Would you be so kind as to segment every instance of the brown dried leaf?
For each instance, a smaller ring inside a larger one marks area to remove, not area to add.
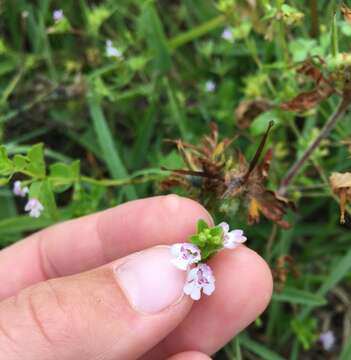
[[[351,24],[351,9],[344,3],[342,3],[340,8],[341,12],[344,17],[345,21],[346,21]]]
[[[298,73],[309,77],[316,82],[316,84],[326,81],[322,73],[318,67],[310,61],[306,61],[303,65],[296,70]],[[323,61],[321,58],[320,61]]]
[[[340,222],[345,224],[345,215],[346,203],[351,200],[351,173],[349,172],[343,173],[333,172],[329,179],[331,187],[334,193],[339,196],[340,202]]]
[[[281,104],[280,107],[282,110],[298,112],[303,112],[311,109],[315,107],[322,101],[329,97],[334,91],[329,85],[324,85],[311,91],[303,92],[298,95],[294,98],[288,101]]]
[[[287,111],[302,112],[309,110],[317,106],[319,103],[327,98],[335,91],[331,84],[329,80],[325,78],[320,69],[310,60],[308,60],[301,66],[296,70],[298,74],[301,74],[310,78],[316,85],[316,86],[313,90],[302,92],[292,99],[288,101],[281,103],[280,108]],[[324,63],[323,59],[319,59],[320,63]]]
[[[268,100],[264,99],[255,99],[251,100],[244,100],[240,102],[234,113],[236,121],[237,126],[241,129],[245,129],[249,127],[254,119],[259,115],[264,112],[269,110],[272,106]]]

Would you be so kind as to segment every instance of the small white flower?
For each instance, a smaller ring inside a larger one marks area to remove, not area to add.
[[[40,202],[40,201],[34,198],[30,199],[29,199],[24,209],[27,212],[29,212],[29,216],[36,218],[40,217],[41,213],[44,209],[43,205]]]
[[[13,187],[13,192],[16,196],[25,197],[29,192],[29,188],[26,186],[22,188],[22,186],[21,181],[15,181]]]
[[[107,40],[106,43],[106,56],[111,57],[122,58],[123,56],[122,51],[116,48],[113,44],[111,40]]]
[[[179,243],[171,246],[171,253],[174,258],[171,261],[176,267],[182,270],[188,270],[189,266],[198,262],[201,260],[201,254],[199,249],[196,245],[189,243]]]
[[[207,92],[211,92],[215,91],[216,87],[216,83],[214,81],[210,80],[206,82],[205,85],[205,89]]]
[[[319,341],[321,342],[322,346],[325,351],[330,351],[333,347],[335,343],[335,336],[331,329],[320,334]]]
[[[229,230],[229,225],[225,222],[223,222],[218,225],[222,228],[223,232],[223,243],[224,247],[229,249],[233,249],[237,247],[241,244],[245,242],[247,239],[244,235],[243,230],[238,229],[230,231]]]
[[[233,32],[231,28],[227,27],[226,27],[223,32],[222,34],[222,38],[228,41],[233,41],[234,39]]]
[[[62,20],[63,20],[64,16],[64,13],[62,9],[57,9],[53,11],[52,16],[53,19],[56,23]]]
[[[190,296],[194,300],[199,300],[201,297],[201,290],[205,295],[210,295],[214,292],[215,288],[215,278],[211,269],[207,264],[201,263],[194,268],[189,271],[187,275],[186,283],[183,289],[184,293]]]

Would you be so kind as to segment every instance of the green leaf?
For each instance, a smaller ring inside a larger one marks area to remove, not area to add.
[[[45,177],[45,164],[44,157],[43,144],[36,144],[29,150],[27,155],[29,162],[27,169],[31,176],[40,178]]]
[[[13,159],[13,162],[15,169],[16,172],[20,172],[25,169],[28,163],[28,161],[27,157],[24,156],[19,154],[16,154]]]
[[[13,171],[13,165],[12,161],[8,158],[8,155],[5,146],[0,146],[0,175],[5,176],[11,175]]]
[[[59,162],[54,164],[49,167],[50,171],[50,175],[51,177],[67,179],[71,181],[76,180],[78,180],[79,175],[80,171],[80,161],[78,160],[71,163],[72,164],[67,164]]]
[[[35,181],[37,182],[34,182],[30,185],[29,198],[33,198],[38,199],[40,198],[42,183],[44,182],[40,181]]]
[[[197,233],[199,233],[206,229],[210,228],[209,227],[207,223],[207,222],[202,219],[200,219],[199,221],[198,219],[197,226]]]
[[[284,358],[279,355],[265,346],[249,338],[248,336],[244,335],[240,335],[239,337],[240,343],[246,350],[259,356],[260,359],[265,360],[284,360]]]
[[[53,221],[50,219],[42,217],[38,218],[33,218],[26,215],[21,216],[11,217],[6,219],[0,220],[0,235],[9,234],[19,234],[25,232],[34,231],[45,227],[53,224]]]
[[[274,121],[275,125],[277,125],[280,123],[280,119],[277,111],[275,110],[271,110],[273,111],[268,111],[261,114],[257,117],[254,120],[251,125],[250,130],[251,134],[255,136],[263,134],[267,129],[268,125],[270,121]]]
[[[327,303],[326,299],[322,296],[307,291],[301,290],[295,288],[285,287],[283,291],[279,293],[273,293],[273,300],[281,302],[287,302],[292,304],[296,304],[316,306],[322,306]]]
[[[61,192],[65,191],[70,187],[71,187],[73,183],[79,180],[80,170],[80,161],[75,161],[70,164],[63,163],[59,162],[54,164],[49,167],[50,171],[50,178],[49,178],[53,188],[56,192]]]
[[[216,226],[212,228],[211,228],[210,232],[212,236],[214,236],[218,237],[223,235],[223,231],[221,227],[220,226]]]

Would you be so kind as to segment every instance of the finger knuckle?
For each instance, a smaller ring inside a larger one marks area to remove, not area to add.
[[[24,301],[24,307],[30,326],[36,334],[37,334],[48,344],[54,348],[65,343],[69,342],[72,336],[72,318],[70,310],[70,307],[64,304],[64,295],[55,286],[53,281],[47,281],[28,289],[22,293],[17,301],[17,302],[20,307]]]

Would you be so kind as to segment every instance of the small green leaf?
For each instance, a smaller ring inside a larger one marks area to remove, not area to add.
[[[13,165],[12,161],[8,158],[8,155],[5,146],[0,146],[0,175],[5,176],[11,175],[13,171]]]
[[[56,163],[50,166],[50,176],[58,178],[61,178],[73,180],[77,180],[79,176],[80,170],[80,163],[79,161],[75,161],[70,164],[60,163],[62,162]]]
[[[19,172],[25,169],[27,165],[27,157],[26,157],[22,155],[18,154],[14,156],[13,161],[13,162],[15,169],[16,172]]]
[[[200,219],[199,221],[198,219],[197,228],[197,233],[199,233],[205,230],[206,229],[210,228],[209,227],[208,225],[204,220]]]
[[[255,136],[263,134],[267,129],[268,125],[270,121],[274,121],[275,125],[277,126],[280,122],[280,118],[278,112],[275,110],[271,110],[273,111],[268,111],[261,114],[255,118],[251,125],[250,130],[251,134]]]
[[[218,237],[223,235],[223,231],[221,227],[220,226],[216,226],[216,227],[211,228],[210,232],[212,236],[216,236]]]
[[[54,190],[57,192],[61,192],[65,191],[70,187],[71,187],[73,183],[79,180],[80,170],[80,161],[75,161],[70,164],[61,163],[61,162],[53,164],[49,167],[50,171],[50,176],[49,178]]]
[[[34,177],[44,177],[45,175],[45,164],[44,157],[43,144],[36,144],[28,151],[28,155],[29,163],[27,169],[27,171]]]

